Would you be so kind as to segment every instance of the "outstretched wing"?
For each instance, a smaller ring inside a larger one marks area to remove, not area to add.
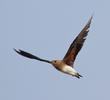
[[[51,61],[45,60],[33,55],[22,50],[18,50],[14,49],[14,51],[23,56],[28,58],[37,60],[49,63],[51,63]]]
[[[89,31],[88,29],[89,29],[91,23],[92,17],[91,17],[86,25],[75,39],[70,46],[65,56],[64,55],[63,61],[68,65],[72,67],[73,67],[73,64],[78,53],[81,49],[83,45],[87,35]]]

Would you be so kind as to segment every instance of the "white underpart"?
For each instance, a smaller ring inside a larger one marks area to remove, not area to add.
[[[70,66],[66,65],[63,70],[63,72],[71,75],[74,75],[78,72]]]

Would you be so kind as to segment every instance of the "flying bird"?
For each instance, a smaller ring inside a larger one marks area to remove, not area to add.
[[[17,53],[23,56],[28,58],[37,60],[51,64],[58,70],[64,73],[74,76],[78,78],[83,77],[75,70],[73,64],[74,66],[74,62],[75,60],[77,55],[81,49],[83,45],[87,35],[88,35],[90,25],[90,23],[91,25],[92,15],[88,22],[79,34],[72,43],[69,48],[66,54],[63,59],[64,60],[54,60],[50,61],[48,60],[42,59],[29,53],[22,50],[18,50],[14,49]]]

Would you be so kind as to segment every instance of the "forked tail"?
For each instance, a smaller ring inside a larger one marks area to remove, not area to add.
[[[79,78],[82,77],[84,77],[78,73],[76,73],[75,77]]]

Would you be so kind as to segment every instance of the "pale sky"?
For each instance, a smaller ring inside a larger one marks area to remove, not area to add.
[[[1,61],[0,62],[0,100],[110,100],[110,52],[110,45],[109,47],[110,39],[110,0],[0,0],[0,47],[1,45],[0,57]],[[20,49],[24,50],[33,54],[39,57],[50,60],[57,59],[62,59],[67,51],[70,45],[74,39],[79,33],[88,21],[92,14],[94,14],[89,33],[88,34],[87,39],[82,49],[78,55],[75,62],[74,67],[84,78],[79,79],[62,73],[54,69],[52,65],[38,61],[25,58],[19,55],[13,51],[13,48]]]

